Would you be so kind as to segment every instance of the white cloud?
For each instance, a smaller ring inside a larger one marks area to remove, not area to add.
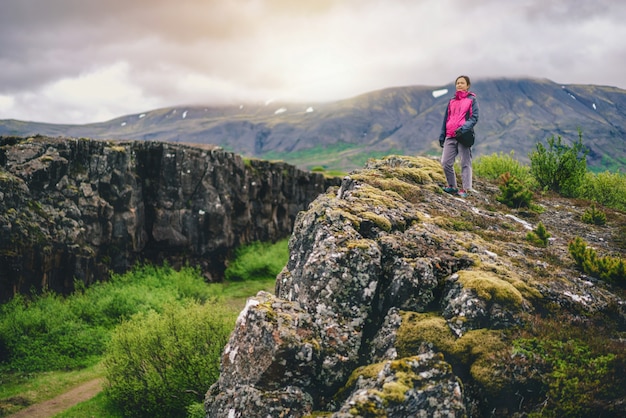
[[[154,108],[163,105],[159,101],[151,98],[143,93],[141,89],[129,79],[129,64],[120,62],[78,76],[74,78],[67,77],[43,86],[37,91],[5,96],[0,96],[0,110],[10,118],[58,123],[82,123],[97,122],[114,118],[126,114]]]
[[[0,95],[0,112],[4,113],[12,109],[15,105],[15,98],[9,95]]]
[[[462,0],[251,0],[179,0],[91,1],[55,0],[54,5],[36,0],[3,0],[0,21],[0,117],[53,122],[92,122],[169,105],[261,102],[270,96],[278,101],[312,102],[342,99],[381,88],[408,85],[429,85],[437,89],[464,73],[476,78],[525,76],[547,78],[560,83],[602,84],[626,87],[622,72],[626,62],[626,24],[626,2],[573,0],[567,2],[479,0],[470,4]]]

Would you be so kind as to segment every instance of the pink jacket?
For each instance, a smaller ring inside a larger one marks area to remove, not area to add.
[[[454,97],[449,101],[444,118],[442,129],[440,136],[440,140],[447,138],[455,138],[455,133],[459,128],[462,133],[472,129],[478,120],[478,104],[476,99],[476,95],[472,92],[462,91],[456,91]]]

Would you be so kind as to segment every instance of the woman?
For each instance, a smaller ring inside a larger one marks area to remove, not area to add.
[[[440,145],[443,149],[441,162],[448,186],[442,189],[449,194],[457,194],[462,197],[467,197],[468,192],[472,190],[472,162],[471,145],[465,146],[457,140],[464,133],[472,131],[478,120],[479,114],[478,102],[474,93],[469,91],[471,83],[468,76],[462,75],[455,80],[456,91],[455,95],[449,102],[444,117],[442,129],[439,139]],[[457,155],[460,155],[461,167],[462,188],[457,190],[457,184],[454,163]]]

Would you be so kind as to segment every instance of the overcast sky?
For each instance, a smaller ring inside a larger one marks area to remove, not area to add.
[[[283,101],[314,102],[342,99],[386,87],[416,85],[441,86],[452,82],[457,75],[466,74],[475,79],[499,77],[526,77],[547,78],[562,84],[578,83],[626,87],[626,2],[619,0],[213,0],[0,0],[0,118],[62,123],[88,123],[174,105]]]

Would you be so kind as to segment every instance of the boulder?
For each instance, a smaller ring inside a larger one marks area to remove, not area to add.
[[[222,357],[220,376],[205,397],[206,417],[219,418],[284,416],[295,417],[324,416],[337,418],[360,417],[407,417],[522,416],[528,412],[540,410],[548,395],[533,384],[542,385],[536,370],[544,364],[520,355],[513,347],[515,336],[535,331],[542,314],[562,305],[573,311],[612,316],[613,326],[623,327],[625,323],[614,307],[624,305],[618,294],[599,284],[583,288],[562,259],[557,267],[538,267],[523,254],[537,254],[537,249],[523,239],[528,229],[523,225],[513,225],[504,213],[488,209],[496,199],[478,193],[466,201],[441,192],[441,184],[445,184],[439,163],[429,158],[392,156],[373,161],[343,179],[341,185],[319,195],[306,210],[298,214],[289,244],[290,258],[276,280],[275,296],[264,292],[250,298],[237,323]],[[541,275],[559,277],[545,281]]]

